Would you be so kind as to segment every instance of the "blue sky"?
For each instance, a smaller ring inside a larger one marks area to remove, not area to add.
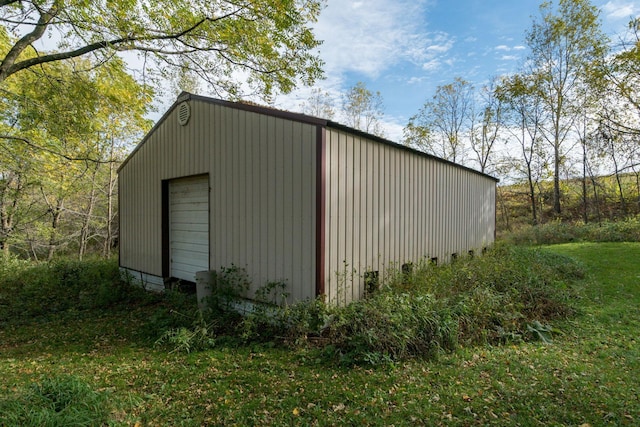
[[[316,36],[324,41],[319,54],[325,62],[326,79],[316,85],[337,97],[360,80],[371,90],[380,92],[384,100],[385,112],[383,127],[388,138],[399,142],[405,123],[433,94],[437,86],[449,83],[456,77],[461,77],[479,87],[493,77],[516,71],[528,53],[525,41],[525,32],[530,28],[533,16],[538,17],[540,0],[329,0],[315,28]],[[624,32],[631,17],[640,15],[640,0],[596,0],[591,2],[600,9],[603,29],[610,36]],[[307,87],[288,95],[277,97],[275,107],[300,112],[300,105],[311,92]]]

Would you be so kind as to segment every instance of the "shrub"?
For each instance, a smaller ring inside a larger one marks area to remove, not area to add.
[[[210,349],[214,347],[216,338],[215,333],[215,328],[213,323],[208,323],[204,318],[202,311],[197,310],[192,319],[191,327],[182,326],[166,330],[156,342],[156,345],[163,345],[173,347],[172,352],[183,352],[188,353],[195,351]]]
[[[37,263],[10,258],[0,260],[0,321],[5,321],[9,319],[26,318],[74,309],[86,309],[107,307],[119,302],[139,298],[142,294],[142,290],[124,282],[120,278],[116,260],[89,260],[85,261],[59,260],[48,263]]]
[[[583,267],[571,259],[539,249],[498,245],[481,257],[463,258],[451,264],[435,267],[427,263],[417,265],[408,279],[394,282],[390,286],[403,292],[432,295],[444,306],[450,308],[459,321],[459,341],[468,344],[495,343],[523,336],[527,323],[536,320],[550,320],[570,316],[575,313],[574,302],[578,295],[578,283],[585,278]]]
[[[456,346],[457,325],[450,313],[440,307],[433,297],[426,295],[419,296],[385,290],[367,299],[353,303],[344,308],[337,309],[333,321],[329,327],[327,333],[331,343],[338,351],[342,361],[348,363],[377,363],[381,361],[392,361],[418,355],[425,357],[434,357],[440,349],[450,350]]]
[[[187,330],[196,326],[200,313],[196,310],[197,302],[195,294],[191,294],[172,289],[160,294],[148,294],[148,297],[155,301],[154,306],[145,320],[138,325],[138,330],[142,338],[152,343],[159,344],[168,339],[170,335],[182,329]]]
[[[253,310],[240,319],[238,330],[244,341],[270,341],[277,338],[291,345],[299,345],[307,342],[310,337],[319,337],[325,328],[330,316],[330,310],[321,299],[306,300],[290,305],[281,297],[285,294],[286,285],[280,282],[275,283],[269,283],[256,292],[257,298],[253,305]],[[280,300],[280,304],[272,303]]]

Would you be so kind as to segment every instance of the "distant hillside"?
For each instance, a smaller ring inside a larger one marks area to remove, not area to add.
[[[574,179],[562,181],[562,215],[556,216],[553,212],[553,183],[549,181],[539,182],[535,188],[536,223],[543,224],[552,221],[573,222],[593,222],[614,221],[623,219],[640,214],[640,174],[623,174],[618,177],[614,176],[597,177],[593,179],[588,178],[585,184],[582,179]],[[496,215],[498,234],[516,230],[526,225],[534,224],[533,212],[528,183],[520,183],[511,185],[498,186]],[[583,185],[586,185],[586,202],[584,196]]]

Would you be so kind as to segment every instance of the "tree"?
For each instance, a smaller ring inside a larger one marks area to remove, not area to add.
[[[532,75],[516,75],[502,81],[496,91],[496,95],[506,107],[505,115],[506,127],[518,144],[521,157],[512,159],[511,164],[517,172],[524,175],[528,186],[528,194],[532,216],[532,224],[538,224],[539,220],[536,195],[536,188],[546,166],[546,154],[541,145],[541,139],[540,132],[541,124],[544,120],[544,113],[541,100],[536,89],[537,82]]]
[[[607,57],[607,61],[602,61],[598,70],[597,78],[592,81],[592,85],[597,92],[600,105],[599,131],[595,135],[595,141],[599,142],[599,153],[606,157],[613,166],[619,193],[620,202],[624,212],[627,206],[621,183],[621,173],[631,173],[635,176],[637,197],[637,206],[640,207],[640,137],[640,18],[630,20],[628,37],[622,38],[616,49],[616,53]]]
[[[575,94],[579,107],[574,124],[576,137],[578,138],[582,153],[581,159],[582,167],[582,218],[584,223],[588,223],[590,218],[589,211],[589,203],[588,180],[595,185],[595,174],[599,172],[597,169],[600,165],[597,147],[595,143],[599,138],[598,136],[599,110],[602,106],[599,102],[600,96],[604,95],[603,87],[593,87],[593,79],[588,79],[585,83],[578,86]],[[598,221],[600,221],[600,208],[598,202],[597,187],[593,185],[594,193],[594,197],[596,201],[595,208]]]
[[[470,129],[473,115],[473,105],[474,99],[473,86],[468,82],[458,77],[452,83],[438,87],[431,101],[425,103],[416,115],[412,116],[404,130],[405,143],[419,148],[453,162],[463,162],[465,154],[465,147],[463,134]]]
[[[629,24],[630,39],[623,39],[617,49],[617,53],[600,62],[594,78],[590,80],[592,88],[603,102],[602,117],[609,127],[615,127],[618,132],[629,135],[640,135],[640,18],[635,18]]]
[[[607,159],[613,168],[612,174],[615,178],[621,215],[625,216],[628,212],[627,200],[625,194],[625,187],[623,183],[623,174],[630,170],[634,171],[637,165],[638,155],[638,151],[636,137],[631,136],[627,133],[620,130],[617,126],[606,121],[602,121],[594,135],[595,144],[599,155]]]
[[[541,18],[535,21],[527,34],[527,42],[531,52],[529,59],[533,72],[536,76],[538,95],[542,101],[550,122],[541,128],[543,135],[553,149],[554,173],[554,213],[561,214],[560,166],[564,155],[563,147],[573,127],[576,115],[580,109],[576,103],[575,91],[583,78],[589,74],[591,66],[604,56],[607,43],[605,35],[601,31],[597,8],[590,4],[589,0],[559,0],[557,11],[554,12],[552,2],[545,2],[540,6]]]
[[[334,118],[335,112],[332,99],[329,93],[318,88],[314,88],[309,98],[301,104],[301,106],[303,113],[315,117],[324,118],[330,120]]]
[[[90,241],[112,241],[115,174],[114,166],[122,158],[132,140],[138,140],[151,125],[145,117],[152,94],[126,73],[124,63],[117,59],[93,68],[86,59],[77,58],[73,62],[67,61],[46,64],[30,72],[14,75],[4,83],[0,96],[0,174],[6,178],[0,185],[0,211],[4,219],[1,236],[4,240],[3,249],[8,252],[9,243],[28,250],[32,256],[46,255],[50,259],[60,247],[78,247],[79,257],[83,256]]]
[[[380,121],[384,115],[383,108],[383,101],[380,92],[371,92],[363,82],[358,82],[355,86],[351,87],[343,96],[342,111],[348,126],[377,136],[384,137],[384,131],[382,130]]]
[[[474,113],[470,133],[471,148],[475,155],[481,172],[486,173],[493,153],[493,149],[497,140],[499,139],[504,126],[504,102],[497,92],[496,80],[494,79],[487,85],[483,86],[482,91],[482,109],[478,116],[479,122],[477,127]]]
[[[4,256],[8,256],[15,232],[20,226],[31,206],[27,203],[27,193],[31,184],[30,179],[31,173],[35,166],[32,157],[24,145],[3,147],[0,151],[0,253]]]
[[[109,61],[117,52],[132,51],[138,52],[145,64],[154,63],[159,72],[166,68],[186,67],[210,84],[212,90],[220,95],[237,96],[243,92],[240,81],[246,82],[250,89],[267,96],[275,91],[290,92],[299,80],[309,85],[319,77],[321,62],[312,52],[319,44],[309,27],[318,17],[323,0],[220,0],[196,1],[154,0],[122,0],[74,2],[55,0],[0,0],[0,39],[4,38],[9,48],[0,51],[0,84],[12,75],[41,65],[91,55],[93,64]],[[37,42],[59,40],[55,51],[41,52]],[[238,73],[242,73],[243,78],[238,80]]]

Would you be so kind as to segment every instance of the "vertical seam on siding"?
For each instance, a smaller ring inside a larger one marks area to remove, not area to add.
[[[325,220],[326,172],[326,129],[320,125],[316,129],[316,237],[316,282],[315,289],[317,297],[325,294],[325,230],[326,224]]]

